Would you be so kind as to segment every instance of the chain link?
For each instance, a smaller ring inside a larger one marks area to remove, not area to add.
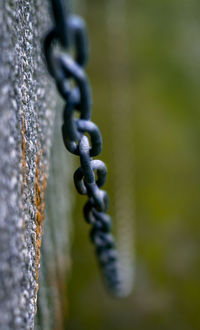
[[[111,293],[117,296],[122,296],[126,293],[123,292],[122,273],[119,262],[119,258],[114,239],[111,233],[111,219],[107,213],[109,199],[106,191],[100,189],[104,184],[106,180],[107,170],[105,164],[99,160],[93,160],[92,157],[100,155],[102,147],[102,139],[101,134],[98,128],[91,120],[91,91],[89,82],[84,69],[88,59],[88,44],[87,33],[84,21],[79,17],[69,14],[64,5],[64,1],[60,0],[51,0],[51,3],[55,25],[45,38],[44,45],[44,52],[49,72],[54,79],[59,92],[66,102],[63,114],[63,121],[62,132],[64,144],[67,150],[76,155],[80,155],[80,167],[74,172],[74,182],[78,192],[88,196],[88,200],[85,205],[84,210],[84,215],[86,222],[92,226],[90,233],[91,240],[94,244],[96,253],[103,276],[104,281]],[[63,54],[63,53],[56,48],[57,44],[68,52]],[[80,113],[79,119],[75,118],[75,111]],[[74,57],[68,54],[75,53]],[[90,136],[90,141],[85,134]]]

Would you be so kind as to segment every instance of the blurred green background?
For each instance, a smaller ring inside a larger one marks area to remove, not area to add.
[[[102,132],[104,144],[100,158],[106,162],[108,169],[108,178],[106,188],[109,192],[111,201],[110,214],[118,215],[120,226],[127,226],[127,219],[134,229],[135,278],[134,289],[130,297],[119,301],[109,297],[103,288],[95,260],[93,248],[88,239],[88,225],[83,221],[82,210],[85,200],[73,191],[77,198],[74,213],[74,233],[72,251],[72,269],[68,285],[69,316],[66,328],[76,330],[114,330],[123,329],[158,330],[185,330],[200,329],[200,261],[199,250],[200,228],[200,110],[200,2],[196,0],[83,0],[77,1],[75,10],[86,19],[91,43],[91,58],[87,69],[93,89],[93,119],[99,126]],[[116,232],[119,224],[114,218]]]

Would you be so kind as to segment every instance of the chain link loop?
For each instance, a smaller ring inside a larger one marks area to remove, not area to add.
[[[80,156],[80,167],[74,172],[74,181],[77,191],[81,194],[88,195],[88,200],[84,207],[84,215],[85,219],[92,227],[90,234],[91,240],[94,244],[97,256],[105,283],[112,293],[117,296],[124,296],[121,270],[119,263],[119,256],[115,246],[115,240],[111,233],[111,218],[106,212],[108,208],[108,196],[106,191],[99,189],[105,184],[107,172],[105,164],[99,160],[94,160],[91,158],[100,154],[102,147],[102,139],[101,134],[98,128],[91,120],[91,94],[90,85],[86,74],[84,70],[88,57],[88,44],[86,28],[83,20],[79,17],[70,14],[65,10],[64,1],[60,0],[51,0],[52,9],[54,18],[55,26],[47,35],[44,42],[44,52],[49,72],[54,79],[59,92],[66,102],[63,114],[63,123],[62,130],[63,140],[66,148],[72,153]],[[61,51],[56,51],[55,43],[65,49],[68,53],[63,54]],[[74,115],[76,110],[81,114],[78,120]],[[74,59],[70,55],[74,51]],[[85,134],[89,135],[90,141]]]

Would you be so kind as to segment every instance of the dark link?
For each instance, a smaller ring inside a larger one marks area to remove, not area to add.
[[[118,262],[114,261],[115,262],[109,262],[105,264],[102,268],[102,271],[104,276],[104,280],[108,287],[109,288],[110,288],[112,292],[113,289],[116,296],[122,297],[123,295],[122,281],[121,270],[119,266]]]
[[[50,49],[53,41],[56,40],[60,42],[62,46],[66,48],[66,49],[73,48],[75,49],[75,59],[77,63],[81,66],[85,66],[88,60],[88,40],[87,33],[84,21],[79,17],[74,15],[70,15],[67,17],[62,9],[63,5],[64,5],[63,1],[59,0],[60,1],[51,0],[54,6],[55,6],[55,10],[53,10],[54,18],[58,23],[54,29],[46,36],[44,43],[45,56],[49,59],[48,53],[50,53]],[[63,15],[59,16],[59,14],[61,11]]]
[[[46,36],[44,40],[44,53],[47,65],[48,70],[51,75],[52,76],[54,77],[53,63],[52,50],[52,46],[53,42],[57,40],[57,37],[56,30],[54,27],[53,29],[49,31],[49,32]]]
[[[106,282],[110,285],[107,286],[115,287],[117,284],[117,287],[120,283],[120,279],[118,266],[116,262],[117,261],[112,261],[114,262],[109,262],[103,265],[105,266],[102,268]]]
[[[99,248],[103,248],[110,249],[115,247],[115,242],[113,237],[112,234],[108,233],[106,233],[99,231],[94,228],[93,228],[90,233],[90,237],[92,241],[98,249]]]
[[[104,232],[109,232],[111,229],[112,222],[111,217],[103,212],[98,212],[94,207],[94,203],[91,199],[85,204],[84,209],[84,214],[86,221],[94,226],[95,230],[100,230]]]
[[[107,251],[108,250],[102,249],[96,251],[99,258],[100,263],[105,265],[106,264],[112,262],[116,262],[114,261],[118,260],[119,255],[118,254],[116,250],[115,249],[111,249]]]
[[[68,19],[68,25],[71,32],[71,39],[71,44],[74,43],[74,47],[76,52],[75,57],[76,62],[82,67],[86,65],[88,60],[88,40],[87,33],[84,21],[79,16],[71,15],[70,15]]]
[[[83,181],[83,173],[82,168],[79,168],[75,171],[74,176],[74,183],[76,188],[79,193],[80,194],[87,195],[88,192],[86,187]]]
[[[63,85],[65,80],[73,79],[77,85],[79,89],[80,99],[79,103],[77,104],[77,108],[81,113],[81,119],[86,119],[86,120],[90,119],[91,115],[91,94],[89,82],[86,75],[80,66],[75,63],[69,56],[64,54],[54,55],[52,59],[51,50],[47,47],[46,56],[48,67],[51,73],[56,80],[58,86]],[[53,30],[46,39],[46,42],[49,42],[48,37],[53,39]]]
[[[105,212],[107,210],[108,206],[108,196],[106,192],[102,190],[100,190],[95,182],[93,183],[85,183],[84,185],[83,176],[83,169],[80,167],[74,174],[74,180],[75,186],[77,190],[80,194],[87,195],[92,198],[93,201],[97,210],[101,212]],[[92,176],[92,172],[90,172],[91,168],[88,167],[88,174]]]
[[[65,76],[64,72],[58,63],[58,62],[54,53],[53,52],[53,46],[58,40],[57,30],[54,27],[47,35],[44,40],[44,52],[48,70],[51,75],[56,81],[56,83],[58,90],[64,98],[66,101],[69,93],[69,82],[65,80]]]
[[[52,9],[53,14],[57,31],[57,37],[61,43],[63,47],[68,47],[69,45],[69,34],[67,22],[67,17],[69,13],[68,10],[68,8],[66,8],[66,2],[63,0],[49,0],[51,1]]]
[[[85,183],[87,188],[88,194],[88,196],[92,198],[95,204],[95,208],[100,212],[106,212],[108,208],[109,200],[108,195],[106,191],[102,190],[99,189],[96,183],[92,184]]]
[[[97,171],[97,178],[96,183],[99,188],[103,186],[105,184],[106,180],[107,173],[107,169],[105,165],[102,161],[98,160],[91,160],[91,166],[93,170],[93,171]],[[81,158],[81,163],[82,167],[84,167],[82,155],[84,154],[81,154],[82,150],[80,150]],[[87,181],[87,178],[85,178],[85,182],[88,184],[90,183],[88,179]]]
[[[100,132],[98,128],[93,122],[79,119],[74,119],[67,107],[66,107],[64,111],[64,126],[66,131],[64,137],[65,135],[65,141],[67,141],[67,143],[65,143],[67,149],[72,153],[78,155],[80,155],[79,151],[79,147],[77,143],[74,141],[69,141],[75,139],[69,134],[70,130],[71,129],[68,129],[69,126],[73,126],[74,131],[76,131],[77,140],[79,139],[81,135],[79,134],[88,133],[90,136],[91,140],[91,144],[92,146],[90,150],[90,156],[92,157],[96,156],[101,152],[102,148],[102,138]]]
[[[80,108],[81,115],[81,119],[86,119],[86,120],[90,119],[91,115],[91,94],[89,82],[85,73],[80,66],[73,61],[68,55],[60,55],[62,54],[55,56],[54,60],[55,66],[55,79],[58,80],[64,79],[68,79],[72,78],[77,85],[80,91],[80,103],[77,107],[79,111]]]
[[[84,66],[86,64],[88,57],[88,44],[86,31],[84,21],[80,17],[76,16],[70,15],[67,20],[66,29],[68,26],[68,30],[71,30],[71,33],[68,32],[69,36],[68,37],[66,33],[67,39],[67,43],[74,44],[76,55],[76,61],[80,66]],[[58,89],[62,96],[66,99],[67,97],[67,93],[68,89],[64,80],[63,72],[61,71],[59,67],[55,68],[55,62],[57,62],[52,53],[53,52],[52,45],[54,41],[58,40],[62,42],[60,39],[59,31],[54,28],[47,35],[44,41],[44,50],[45,56],[47,63],[48,69],[50,73],[56,80]],[[91,117],[83,117],[82,118],[88,119]],[[63,39],[66,39],[65,35]],[[84,87],[83,89],[83,95],[84,93]],[[70,40],[68,39],[70,35]],[[89,91],[89,86],[88,89]],[[83,99],[84,101],[84,96]],[[84,105],[79,105],[82,106]]]
[[[95,210],[93,211],[95,218],[96,216],[96,223],[95,221],[94,226],[95,230],[99,230],[103,232],[110,232],[112,227],[112,221],[111,217],[107,214],[103,212],[99,212]]]
[[[64,123],[62,126],[62,134],[64,143],[66,148],[71,152],[75,154],[79,154],[79,149],[75,142],[74,141],[80,140],[80,139],[82,135],[77,128],[77,124],[74,118],[73,119],[74,109],[79,101],[80,97],[79,91],[77,88],[73,88],[70,93],[69,98],[68,96],[68,101],[64,109],[63,115]],[[76,145],[77,149],[73,148],[74,144]]]
[[[80,141],[79,144],[79,149],[81,166],[80,169],[82,172],[83,177],[82,178],[84,177],[84,181],[88,183],[89,184],[94,184],[95,182],[95,176],[92,163],[90,156],[90,147],[88,138],[85,136],[83,136]]]
[[[97,178],[98,176],[96,183],[98,187],[100,187],[104,185],[106,180],[107,170],[105,165],[102,161],[98,160],[91,160],[90,155],[90,147],[88,138],[85,136],[83,136],[80,141],[79,144],[79,149],[81,165],[76,171],[74,175],[75,185],[78,184],[79,186],[79,181],[83,181],[83,177],[84,178],[84,182],[89,186],[91,184],[95,183],[95,180],[94,171],[97,170]],[[92,185],[89,189],[91,190],[93,189]]]
[[[74,175],[74,179],[75,185],[79,193],[83,194],[87,194],[94,199],[96,207],[99,211],[106,211],[108,207],[108,196],[106,192],[98,189],[103,186],[106,180],[107,169],[105,165],[102,161],[98,160],[91,160],[89,153],[89,142],[87,137],[83,136],[79,144],[79,150],[81,163],[81,167],[78,168]],[[95,170],[97,170],[97,180],[95,183],[95,179],[94,172]]]
[[[76,121],[77,125],[77,129],[81,132],[84,133],[88,133],[90,134],[92,147],[90,150],[90,156],[93,157],[99,155],[102,149],[102,138],[99,129],[93,122],[84,120],[78,120]]]
[[[88,190],[83,181],[83,179],[89,183],[94,184],[95,182],[95,177],[94,172],[92,167],[92,163],[90,158],[89,151],[90,148],[88,138],[85,136],[83,136],[80,141],[79,144],[79,149],[81,161],[82,166],[78,168],[74,174],[74,181],[77,191],[81,194],[88,194]]]
[[[111,261],[106,263],[105,263],[103,267],[102,268],[104,275],[104,277],[106,281],[109,285],[107,286],[116,287],[116,288],[118,292],[118,295],[121,289],[121,277],[119,265],[117,261]]]

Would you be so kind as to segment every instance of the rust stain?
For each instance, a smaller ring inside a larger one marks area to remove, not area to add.
[[[45,216],[45,196],[47,181],[47,176],[44,170],[44,166],[41,166],[40,162],[42,153],[41,151],[36,157],[35,181],[35,195],[36,217],[36,239],[35,243],[36,259],[36,284],[37,282],[36,292],[37,294],[38,288],[39,268],[40,258],[40,254],[41,242],[43,230],[43,223]]]
[[[35,276],[36,280],[36,294],[37,296],[38,286],[39,269],[40,257],[40,253],[42,233],[42,227],[43,221],[45,217],[45,194],[47,182],[47,176],[45,172],[45,167],[42,163],[41,156],[42,158],[42,151],[39,151],[36,156],[35,165],[35,181],[34,185],[35,195],[36,219],[36,229],[35,250],[36,255],[35,260],[35,266],[36,272]],[[25,204],[25,196],[26,194],[25,189],[27,185],[27,174],[28,176],[27,167],[27,161],[26,148],[27,144],[26,137],[26,129],[24,113],[22,117],[21,138],[21,149],[22,179],[21,191],[22,195],[22,207],[24,210]],[[40,150],[39,146],[38,144],[37,149]],[[25,219],[24,221],[24,228],[25,226]]]
[[[36,209],[36,215],[35,219],[36,225],[36,235],[34,244],[35,246],[35,277],[36,281],[35,298],[36,299],[39,286],[38,282],[39,276],[40,253],[43,230],[43,222],[45,218],[45,195],[47,183],[47,178],[46,169],[43,163],[42,157],[43,153],[39,144],[38,143],[37,150],[38,150],[35,161],[35,168],[34,197],[34,201]],[[54,276],[50,276],[50,278],[55,280],[51,284],[52,287],[57,287],[59,295],[59,303],[57,307],[55,303],[54,319],[55,317],[56,329],[63,329],[64,323],[66,322],[67,316],[68,306],[66,298],[66,270],[63,263],[61,268],[57,260],[56,262],[55,269],[56,274]],[[22,118],[21,139],[21,148],[22,152],[21,156],[22,172],[22,186],[21,190],[22,194],[22,207],[25,208],[25,197],[26,193],[25,189],[27,186],[27,175],[28,175],[26,150],[27,146],[26,135],[26,128],[24,114]],[[25,226],[25,220],[24,222],[24,228]],[[35,309],[35,314],[37,311]]]

